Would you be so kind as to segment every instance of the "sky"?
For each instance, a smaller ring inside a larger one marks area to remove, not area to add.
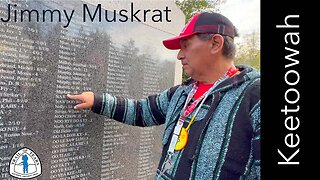
[[[221,14],[222,14],[230,19],[239,31],[240,37],[246,34],[249,34],[255,32],[260,34],[260,0],[227,0],[224,4],[220,6],[220,10]]]

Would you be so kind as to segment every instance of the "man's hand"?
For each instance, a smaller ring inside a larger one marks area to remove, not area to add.
[[[77,100],[81,102],[73,107],[75,108],[73,109],[79,109],[92,108],[92,107],[94,103],[94,93],[90,91],[88,92],[83,92],[82,94],[76,95],[69,95],[68,93],[67,97],[72,100]]]

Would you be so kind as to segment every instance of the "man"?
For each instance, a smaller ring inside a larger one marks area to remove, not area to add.
[[[233,39],[237,34],[235,27],[227,18],[217,13],[208,13],[204,12],[193,16],[180,35],[163,41],[164,46],[169,49],[180,49],[177,58],[181,61],[184,71],[191,77],[185,82],[169,89],[157,95],[151,96],[141,100],[135,100],[116,97],[109,94],[96,95],[92,92],[85,92],[79,95],[67,95],[70,99],[82,101],[74,109],[91,108],[95,112],[124,123],[139,126],[148,126],[165,124],[165,130],[163,138],[163,149],[156,175],[156,179],[176,179],[180,180],[189,179],[224,179],[228,180],[237,179],[260,179],[260,86],[259,73],[247,66],[235,66],[233,60],[235,53],[235,47]]]

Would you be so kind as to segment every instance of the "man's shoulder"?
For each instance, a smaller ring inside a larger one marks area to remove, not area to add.
[[[192,78],[188,78],[188,79],[182,82],[182,83],[172,87],[168,89],[169,97],[170,100],[173,95],[177,90],[181,93],[184,91],[182,90],[185,90],[191,87],[194,82],[195,82]]]
[[[252,95],[252,93],[259,97],[260,99],[260,72],[254,69],[253,69],[248,73],[247,74],[247,75],[249,83],[247,90],[247,92],[251,93]]]
[[[261,93],[260,88],[260,73],[256,72],[254,72],[254,74],[252,73],[249,80],[248,79],[248,83],[244,93],[244,97],[243,99],[244,101],[249,103],[250,105],[250,109],[252,109],[256,104],[260,102],[260,97]]]
[[[245,76],[249,79],[247,80],[251,80],[255,79],[260,78],[260,71],[259,71],[256,69],[250,66],[246,65],[239,65],[238,67],[244,70],[245,72]]]

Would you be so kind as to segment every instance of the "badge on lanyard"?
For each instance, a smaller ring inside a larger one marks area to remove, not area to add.
[[[186,128],[182,128],[179,135],[178,142],[176,143],[175,150],[179,151],[183,149],[184,149],[187,144],[188,140],[188,133]]]

